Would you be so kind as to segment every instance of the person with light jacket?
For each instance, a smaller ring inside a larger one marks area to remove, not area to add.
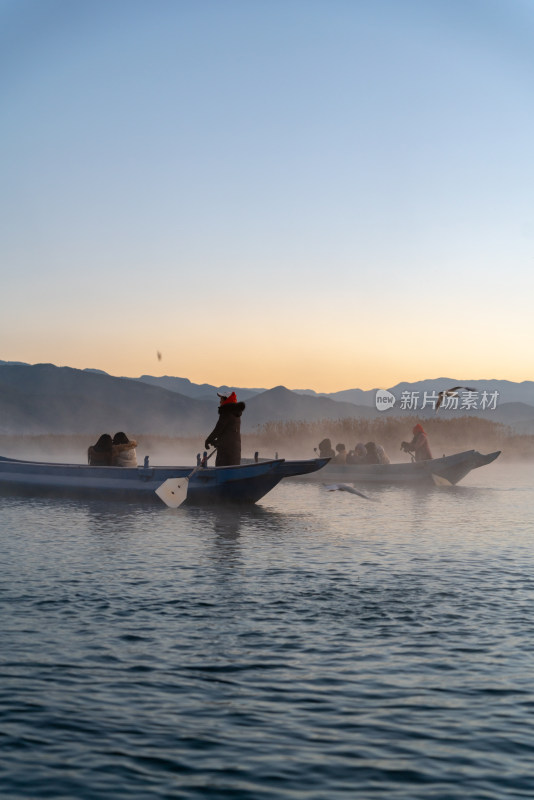
[[[137,460],[136,453],[137,441],[128,439],[124,432],[120,431],[114,435],[112,445],[112,465],[123,467],[137,467]]]

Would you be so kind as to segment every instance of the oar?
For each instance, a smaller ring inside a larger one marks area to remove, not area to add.
[[[155,492],[166,505],[171,508],[177,508],[185,502],[187,496],[189,481],[194,474],[205,465],[211,456],[216,452],[216,447],[197,467],[195,467],[189,475],[179,478],[170,478],[163,482],[155,491]]]

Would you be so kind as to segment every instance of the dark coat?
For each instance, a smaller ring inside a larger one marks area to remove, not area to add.
[[[112,454],[111,449],[107,450],[100,450],[91,445],[88,449],[88,464],[92,466],[111,466],[112,462]]]
[[[206,439],[205,446],[207,450],[211,446],[217,447],[217,453],[215,466],[227,466],[240,464],[241,458],[241,436],[240,432],[241,416],[246,407],[244,402],[222,404],[218,409],[219,418],[215,427]]]

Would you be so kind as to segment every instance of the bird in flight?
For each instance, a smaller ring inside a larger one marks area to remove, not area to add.
[[[158,361],[161,361],[162,357],[162,355],[160,351],[157,351],[157,355]]]
[[[326,491],[334,491],[338,490],[340,491],[344,491],[355,494],[366,499],[370,499],[368,496],[352,487],[351,487],[346,484],[325,484]]]
[[[445,397],[456,396],[458,392],[458,390],[463,389],[472,392],[476,391],[476,389],[464,386],[457,386],[450,389],[441,391],[438,394],[438,399],[436,405],[436,412],[442,404]]]

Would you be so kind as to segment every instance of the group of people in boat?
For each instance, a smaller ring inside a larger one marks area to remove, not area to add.
[[[332,464],[387,464],[391,462],[387,455],[383,446],[370,441],[365,444],[361,442],[357,443],[354,449],[347,451],[345,444],[339,442],[334,450],[330,439],[326,438],[318,444],[319,454],[320,458],[330,458]]]
[[[219,418],[216,425],[206,439],[205,444],[206,450],[213,446],[217,451],[215,466],[224,466],[239,465],[241,461],[241,418],[246,403],[238,401],[234,391],[227,395],[217,393],[220,400],[218,411]],[[112,437],[107,433],[100,436],[97,442],[88,448],[88,463],[92,466],[110,466],[137,467],[136,441],[128,438],[124,432],[120,431]]]
[[[241,464],[241,417],[245,407],[245,402],[238,402],[235,391],[227,395],[217,393],[220,399],[217,424],[205,440],[205,450],[214,447],[217,451],[215,466],[228,466]],[[88,448],[88,464],[94,466],[137,467],[136,441],[128,438],[121,430],[112,437],[107,433],[100,436],[97,442]],[[366,443],[358,442],[352,450],[347,451],[345,444],[338,443],[334,451],[330,438],[325,438],[318,445],[319,457],[330,458],[332,464],[389,464],[390,460],[383,446],[372,441]],[[421,425],[417,423],[412,430],[413,436],[411,442],[401,442],[401,450],[413,454],[414,461],[422,461],[432,458],[427,436]]]
[[[101,435],[96,443],[88,448],[88,464],[92,466],[106,466],[137,467],[137,462],[136,449],[137,445],[136,441],[128,438],[124,432],[121,431],[116,433],[113,437],[106,433]]]
[[[338,443],[334,450],[330,439],[326,438],[318,444],[319,456],[331,459],[330,464],[390,464],[390,460],[383,446],[372,441],[365,443],[359,442],[353,449],[348,451],[343,443]],[[433,458],[430,448],[427,435],[420,423],[414,426],[412,431],[413,437],[410,442],[402,441],[400,450],[412,454],[414,461],[421,461],[428,460]]]
[[[241,417],[245,407],[245,402],[238,402],[234,391],[228,395],[218,394],[220,401],[218,412],[219,418],[216,425],[205,441],[206,451],[210,446],[217,448],[217,453],[215,466],[227,466],[240,464],[241,456],[241,437],[240,433]],[[360,442],[351,450],[347,451],[345,444],[339,442],[333,451],[331,440],[326,437],[319,445],[319,457],[329,457],[334,464],[390,464],[390,460],[383,446],[372,441],[365,443]],[[413,429],[413,439],[409,442],[402,442],[401,449],[412,454],[416,462],[432,458],[427,436],[421,425],[417,424]]]

